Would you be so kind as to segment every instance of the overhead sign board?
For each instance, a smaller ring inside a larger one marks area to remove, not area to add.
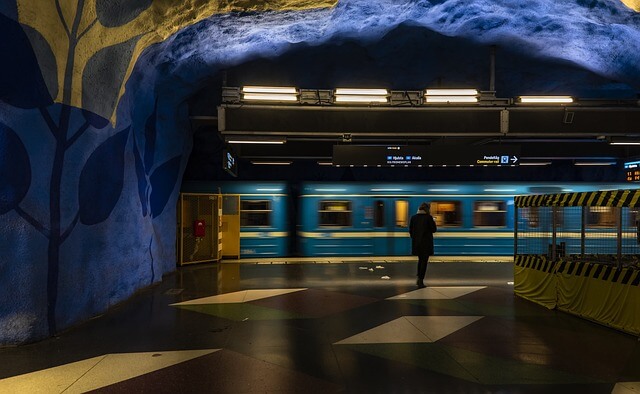
[[[624,163],[625,177],[626,181],[633,182],[640,182],[640,159],[635,161],[627,162]]]
[[[520,150],[518,146],[508,145],[488,145],[475,147],[463,146],[436,146],[414,145],[391,145],[387,146],[373,145],[346,145],[334,145],[332,163],[336,166],[380,166],[389,167],[458,166],[508,166],[519,165]]]

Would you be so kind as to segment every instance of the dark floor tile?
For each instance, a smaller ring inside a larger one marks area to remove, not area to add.
[[[287,294],[280,296],[253,301],[252,300],[251,304],[285,311],[309,318],[318,318],[354,309],[364,305],[379,301],[378,299],[343,293],[318,289],[308,289],[304,291]]]
[[[429,263],[426,282],[428,286],[487,286],[480,290],[450,300],[386,300],[391,297],[415,290],[415,263],[374,263],[356,262],[341,264],[210,264],[185,267],[98,318],[63,332],[54,338],[29,345],[0,349],[0,379],[113,353],[209,349],[224,350],[103,388],[100,392],[204,392],[227,393],[248,392],[313,393],[610,393],[617,381],[640,382],[640,342],[634,337],[562,312],[548,309],[513,295],[513,265],[502,263]],[[340,345],[334,343],[404,316],[484,316],[477,321],[433,343]],[[205,305],[194,308],[181,308],[169,304],[245,289],[304,288],[308,290],[240,304]]]
[[[224,350],[135,378],[99,389],[95,393],[267,393],[271,392],[286,393],[334,393],[345,392],[341,385],[315,378],[314,377],[229,351]]]

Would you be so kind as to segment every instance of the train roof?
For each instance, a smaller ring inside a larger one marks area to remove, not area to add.
[[[213,181],[203,181],[199,182],[184,182],[181,189],[182,193],[213,193],[234,194],[272,195],[291,194],[295,187],[295,194],[306,195],[350,195],[354,194],[381,195],[482,195],[490,194],[510,196],[532,194],[550,194],[572,192],[581,192],[603,190],[632,189],[639,189],[640,185],[632,183],[620,183],[604,182],[600,183],[568,182],[402,182],[398,183],[390,182],[303,182],[295,185],[285,181],[262,182],[234,181],[217,182]]]

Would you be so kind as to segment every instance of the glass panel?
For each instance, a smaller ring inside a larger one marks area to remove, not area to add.
[[[224,215],[237,215],[238,213],[238,206],[239,196],[237,195],[224,195],[223,198],[222,210]]]
[[[351,201],[333,201],[326,200],[320,201],[319,208],[319,226],[352,226],[352,216]]]
[[[270,201],[266,200],[243,200],[241,203],[241,227],[267,227],[271,225],[270,220],[271,216]]]
[[[476,201],[474,204],[474,226],[479,227],[502,227],[506,226],[506,203],[503,201]]]
[[[438,227],[460,227],[462,223],[461,201],[433,201],[431,204],[431,213]]]
[[[409,210],[409,206],[408,201],[398,200],[395,202],[396,212],[396,219],[395,217],[396,226],[406,228],[408,227]]]

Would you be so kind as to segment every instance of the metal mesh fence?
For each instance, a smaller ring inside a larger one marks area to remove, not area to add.
[[[517,231],[516,236],[516,255],[545,255],[553,259],[593,261],[623,265],[637,265],[640,257],[640,228],[638,208],[607,206],[532,206],[516,208]]]

